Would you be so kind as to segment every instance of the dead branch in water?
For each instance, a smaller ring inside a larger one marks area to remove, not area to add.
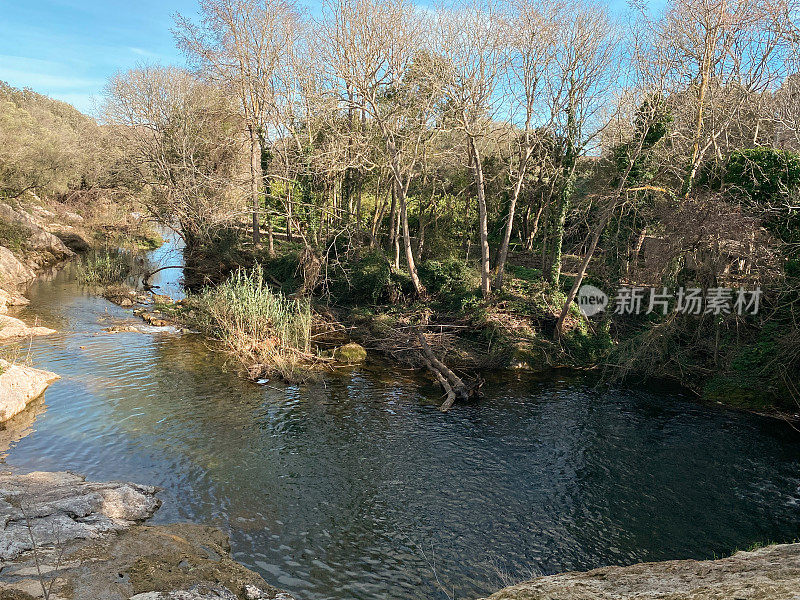
[[[452,407],[456,400],[467,400],[473,395],[479,394],[479,389],[483,383],[481,379],[477,378],[469,385],[465,384],[463,380],[442,362],[436,356],[431,349],[422,330],[417,329],[417,335],[422,351],[422,358],[427,367],[435,376],[446,393],[446,399],[440,407],[441,412],[446,412]]]

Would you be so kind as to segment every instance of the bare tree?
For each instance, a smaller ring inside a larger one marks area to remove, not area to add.
[[[597,4],[585,3],[559,13],[560,27],[557,34],[557,49],[550,76],[546,80],[546,101],[550,111],[550,121],[559,149],[559,176],[556,185],[550,232],[551,248],[548,278],[554,287],[558,286],[561,274],[564,227],[574,191],[576,172],[579,158],[590,149],[602,130],[604,123],[597,118],[607,99],[607,93],[617,77],[613,65],[617,57],[619,32],[604,6]]]
[[[199,25],[179,14],[175,16],[174,33],[178,43],[190,60],[212,79],[222,85],[238,100],[248,133],[250,153],[250,199],[252,207],[253,241],[257,246],[260,242],[260,222],[259,215],[263,141],[267,135],[268,114],[272,111],[283,86],[280,76],[280,65],[293,46],[299,13],[292,0],[200,0],[201,21]]]
[[[437,132],[432,125],[440,106],[442,63],[426,49],[425,42],[432,31],[427,16],[406,0],[341,0],[327,5],[324,33],[326,43],[321,44],[337,95],[347,110],[353,108],[364,114],[373,124],[379,135],[387,166],[392,176],[392,192],[399,205],[399,225],[402,229],[403,244],[410,277],[418,294],[423,296],[424,288],[417,273],[408,220],[408,198],[411,182],[417,174],[425,149]]]
[[[677,0],[670,4],[661,19],[649,25],[657,31],[658,41],[649,60],[668,66],[673,93],[682,95],[681,107],[691,115],[692,126],[676,128],[673,143],[685,146],[687,158],[682,179],[681,194],[685,198],[691,193],[699,168],[710,149],[714,148],[729,126],[739,117],[742,104],[765,92],[785,77],[790,40],[787,35],[788,15],[792,12],[788,0]]]
[[[514,223],[516,207],[529,171],[530,164],[538,145],[543,141],[534,129],[548,126],[547,115],[543,113],[543,81],[552,67],[556,56],[559,24],[559,16],[564,9],[560,0],[513,0],[506,26],[509,32],[508,89],[507,102],[514,131],[514,151],[509,162],[509,172],[512,188],[502,243],[498,253],[494,286],[497,290],[502,287],[504,270]]]
[[[490,255],[488,236],[488,215],[485,177],[483,163],[482,142],[495,125],[494,118],[502,105],[501,84],[508,57],[506,31],[503,25],[501,5],[493,0],[472,0],[463,4],[441,6],[437,14],[441,52],[445,56],[449,66],[445,86],[449,115],[455,128],[464,135],[478,204],[478,228],[481,253],[481,290],[484,298],[491,294]]]
[[[201,81],[186,71],[172,67],[145,67],[116,75],[107,85],[104,112],[107,120],[117,126],[114,130],[127,151],[129,172],[124,177],[145,189],[146,193],[138,196],[154,216],[167,226],[177,225],[189,248],[201,240],[211,228],[237,214],[239,189],[237,174],[242,166],[242,147],[234,133],[240,126],[240,120],[233,105],[219,90]]]

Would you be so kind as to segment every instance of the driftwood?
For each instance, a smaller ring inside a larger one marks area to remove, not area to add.
[[[431,349],[422,331],[418,329],[417,335],[422,351],[422,357],[427,367],[434,375],[446,393],[446,399],[440,407],[441,412],[446,412],[452,407],[456,400],[466,400],[475,395],[480,394],[479,389],[483,383],[483,379],[477,378],[468,385],[440,360],[436,356]]]

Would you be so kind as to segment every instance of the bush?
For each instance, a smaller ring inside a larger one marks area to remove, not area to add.
[[[448,308],[462,311],[473,304],[477,296],[477,278],[475,272],[461,259],[448,259],[443,261],[431,260],[421,263],[418,270],[420,278],[427,291],[438,298],[442,305]]]
[[[345,302],[349,304],[379,304],[386,301],[391,301],[395,292],[402,293],[402,284],[399,278],[393,277],[391,266],[388,259],[380,249],[373,249],[362,253],[351,261],[340,264],[334,275],[334,280],[331,285],[331,292],[338,301]]]
[[[798,205],[794,200],[800,193],[800,155],[792,152],[767,148],[736,150],[728,161],[725,180],[730,193],[743,200],[763,216],[765,227],[786,242],[800,242],[800,211],[790,207]]]
[[[431,260],[421,263],[418,270],[421,281],[431,293],[438,295],[457,295],[472,291],[476,285],[474,273],[462,259],[448,259],[443,261]]]

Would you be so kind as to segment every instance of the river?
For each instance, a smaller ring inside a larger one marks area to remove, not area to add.
[[[24,343],[18,350],[36,366],[60,373],[35,421],[5,455],[6,466],[16,470],[73,470],[93,479],[122,479],[161,486],[164,503],[153,522],[194,521],[220,526],[231,534],[235,558],[302,600],[399,599],[445,598],[442,587],[457,598],[474,598],[503,586],[502,572],[512,577],[675,558],[713,558],[760,541],[791,541],[800,531],[800,434],[780,421],[699,405],[677,390],[659,387],[598,389],[585,377],[556,374],[545,377],[513,373],[488,376],[484,401],[439,413],[440,391],[418,374],[379,362],[299,387],[274,381],[261,387],[237,377],[221,354],[200,337],[166,332],[102,334],[100,329],[115,324],[142,324],[132,313],[80,288],[72,265],[32,285],[29,305],[15,314],[58,330],[58,334]],[[159,272],[161,290],[175,294],[179,270]],[[156,256],[167,264],[168,243]]]

